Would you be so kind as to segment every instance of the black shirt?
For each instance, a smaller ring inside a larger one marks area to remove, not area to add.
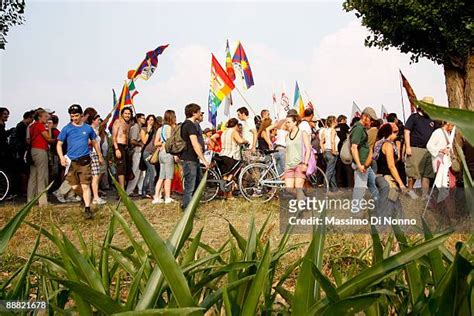
[[[417,113],[412,113],[408,119],[405,125],[405,129],[410,130],[410,146],[415,147],[426,148],[426,145],[432,134],[435,128],[434,121],[427,117],[421,115]]]
[[[193,147],[190,139],[190,135],[194,135],[198,137],[199,132],[195,123],[187,119],[182,125],[181,130],[181,136],[184,141],[185,141],[186,145],[186,147],[180,156],[181,160],[199,162],[199,159]]]
[[[16,126],[15,132],[16,142],[16,148],[20,157],[23,157],[24,153],[26,149],[26,142],[27,128],[28,126],[22,121],[20,121]]]
[[[7,155],[7,150],[8,152],[7,145],[7,135],[4,124],[0,124],[0,160],[2,160],[6,159]]]
[[[340,152],[344,141],[346,140],[349,133],[350,127],[345,123],[340,123],[335,127],[336,133],[340,141],[339,140],[338,147],[338,152]]]

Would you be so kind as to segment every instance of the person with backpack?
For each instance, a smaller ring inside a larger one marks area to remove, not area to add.
[[[199,122],[202,115],[201,107],[194,103],[192,103],[185,106],[185,112],[186,120],[176,128],[179,132],[180,137],[184,143],[184,147],[179,155],[182,162],[184,175],[184,192],[182,206],[183,211],[187,207],[190,202],[192,197],[202,178],[202,174],[199,160],[201,160],[207,169],[209,166],[209,162],[205,159],[201,145],[198,140],[199,132],[195,122]],[[165,145],[168,153],[174,153],[169,150],[174,145],[181,142],[172,141],[171,138]]]
[[[159,156],[160,169],[159,178],[156,184],[155,193],[152,204],[158,204],[163,203],[168,204],[176,201],[171,198],[171,186],[174,174],[175,157],[171,154],[166,152],[166,142],[171,137],[172,131],[176,126],[176,116],[174,110],[167,110],[164,115],[163,120],[163,125],[157,132],[158,138],[157,136],[155,146],[160,147]],[[164,190],[164,199],[161,197]]]
[[[368,186],[369,169],[371,173],[372,157],[373,153],[368,141],[367,129],[371,127],[373,121],[378,119],[374,109],[370,107],[366,107],[362,112],[360,119],[353,127],[350,134],[350,149],[352,156],[352,167],[354,171],[354,189],[352,199],[359,201],[358,203],[353,203],[351,212],[358,213],[360,209],[359,203],[363,197]]]
[[[352,187],[354,182],[353,175],[353,171],[350,164],[346,164],[342,162],[339,154],[336,164],[336,180],[338,188],[343,188]],[[343,115],[339,115],[337,119],[336,133],[340,140],[337,148],[339,153],[341,152],[342,146],[344,142],[347,138],[350,130],[349,126],[347,124],[347,117]]]

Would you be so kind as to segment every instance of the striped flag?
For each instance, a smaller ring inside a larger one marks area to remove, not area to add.
[[[297,82],[296,81],[294,97],[294,101],[293,105],[294,107],[298,112],[298,114],[302,117],[304,114],[305,107],[304,104],[300,91],[299,87]]]
[[[220,105],[226,96],[235,88],[234,84],[220,64],[218,62],[214,55],[212,53],[211,66],[211,71],[210,88],[208,102],[208,107],[209,121],[212,125],[212,126],[216,127],[217,115],[217,110]]]

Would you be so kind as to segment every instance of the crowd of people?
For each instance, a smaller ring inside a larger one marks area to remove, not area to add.
[[[460,177],[459,157],[454,142],[459,142],[473,174],[473,148],[459,137],[454,137],[453,125],[447,122],[436,122],[420,109],[412,113],[404,125],[393,112],[382,119],[377,116],[373,108],[367,107],[348,124],[348,117],[331,115],[324,119],[315,117],[313,109],[307,108],[301,116],[292,109],[279,119],[272,119],[268,109],[253,117],[245,106],[237,109],[237,118],[230,118],[218,128],[200,129],[204,113],[199,105],[192,103],[184,107],[185,121],[178,124],[175,110],[167,110],[162,117],[151,114],[135,113],[133,107],[124,107],[117,118],[110,125],[111,114],[102,118],[92,106],[85,109],[75,103],[68,108],[68,124],[58,130],[59,119],[52,110],[41,108],[25,112],[21,121],[15,127],[5,129],[10,113],[7,108],[0,108],[0,167],[9,174],[11,181],[11,195],[25,195],[30,202],[52,182],[49,192],[61,203],[83,201],[85,218],[93,218],[91,206],[108,203],[104,197],[111,186],[110,177],[114,177],[129,196],[149,199],[153,205],[177,203],[173,191],[182,192],[181,207],[186,209],[202,177],[202,169],[210,167],[214,156],[226,181],[233,177],[232,170],[237,164],[260,152],[271,151],[274,156],[279,174],[288,189],[303,189],[307,184],[308,174],[315,164],[325,171],[330,195],[336,195],[344,188],[355,188],[352,199],[362,199],[367,187],[374,199],[384,203],[384,208],[397,210],[400,206],[398,199],[393,197],[393,187],[415,199],[426,199],[440,164],[449,164],[443,186],[454,187]],[[346,142],[350,148],[351,162],[343,161],[341,153]],[[37,200],[40,206],[46,206],[52,195],[44,194]],[[417,179],[421,184],[421,196],[413,189]],[[232,191],[225,198],[233,198]],[[433,103],[432,99],[427,98],[423,100]]]

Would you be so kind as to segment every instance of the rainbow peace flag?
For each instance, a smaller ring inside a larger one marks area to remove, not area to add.
[[[210,89],[208,101],[208,106],[209,122],[216,128],[217,110],[218,108],[226,96],[236,87],[220,64],[218,62],[214,55],[212,53],[211,68],[211,72]]]
[[[247,89],[254,85],[253,75],[250,66],[248,59],[241,43],[239,42],[233,57],[232,59],[232,63],[237,66],[241,73],[246,84]]]
[[[114,100],[114,104],[115,110],[111,121],[108,128],[110,132],[111,130],[112,132],[112,128],[115,121],[119,118],[121,110],[125,107],[129,105],[133,105],[133,97],[137,95],[139,93],[138,92],[135,87],[134,82],[132,79],[129,83],[125,82],[120,95],[119,100],[116,100],[115,90],[114,92],[113,90]]]
[[[304,104],[300,91],[299,87],[297,82],[296,82],[294,98],[294,107],[298,112],[301,117],[302,115],[303,117],[305,108]]]
[[[230,52],[229,43],[227,39],[226,48],[226,71],[229,78],[233,81],[236,79],[235,72],[233,67],[232,58]]]

